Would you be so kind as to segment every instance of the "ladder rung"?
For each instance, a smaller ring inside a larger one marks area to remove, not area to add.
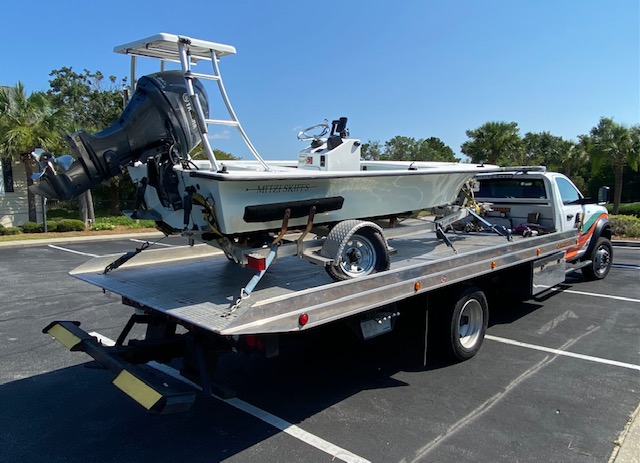
[[[193,77],[206,79],[218,81],[220,80],[219,76],[214,75],[210,74],[198,73],[190,71],[189,71],[185,74],[188,74]]]
[[[231,120],[221,120],[209,119],[205,119],[206,124],[212,124],[228,126],[237,127],[240,125],[239,122]]]

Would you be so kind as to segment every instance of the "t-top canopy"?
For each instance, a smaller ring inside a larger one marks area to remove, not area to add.
[[[114,47],[114,52],[136,56],[141,56],[179,62],[180,58],[178,44],[180,42],[186,43],[190,54],[192,63],[196,63],[201,60],[211,61],[211,53],[214,52],[218,58],[236,53],[235,47],[228,45],[196,39],[188,37],[165,33],[160,33],[150,37]]]

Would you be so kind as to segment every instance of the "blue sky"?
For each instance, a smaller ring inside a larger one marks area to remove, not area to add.
[[[68,66],[124,77],[130,75],[128,58],[112,52],[113,47],[163,31],[233,45],[239,54],[221,59],[220,67],[232,104],[255,146],[266,159],[292,159],[304,145],[294,137],[300,128],[347,115],[352,137],[383,142],[397,135],[419,138],[439,137],[458,154],[468,131],[488,121],[516,121],[522,133],[547,131],[572,140],[591,129],[603,115],[629,125],[640,123],[640,3],[636,0],[564,0],[340,1],[326,0],[322,2],[223,0],[200,2],[153,1],[59,2],[36,0],[28,3],[14,2],[2,6],[5,20],[0,30],[3,64],[0,68],[0,85],[13,85],[20,79],[29,91],[47,90],[50,70]],[[250,159],[238,136],[215,126],[215,147]],[[155,63],[148,63],[147,72],[156,72]],[[211,102],[221,109],[217,99]]]

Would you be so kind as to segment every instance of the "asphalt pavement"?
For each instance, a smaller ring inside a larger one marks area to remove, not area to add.
[[[255,426],[248,417],[238,418],[228,410],[217,407],[213,407],[209,404],[205,403],[204,408],[210,411],[215,411],[223,425],[209,429],[212,435],[226,436],[232,440],[238,440],[238,437],[244,435],[247,429],[252,429],[253,437],[258,441],[268,442],[272,441],[274,449],[287,447],[287,458],[296,459],[295,455],[299,455],[298,460],[313,461],[323,461],[323,455],[321,451],[316,455],[303,447],[299,448],[296,447],[292,448],[290,442],[286,441],[282,433],[277,432],[272,426]],[[145,234],[137,233],[122,235],[114,235],[74,238],[61,238],[27,241],[20,241],[0,243],[0,253],[4,249],[35,247],[42,246],[69,243],[71,249],[73,245],[77,246],[77,252],[83,252],[88,253],[92,250],[89,246],[93,242],[102,242],[106,243],[116,240],[143,240],[148,239],[153,241],[163,237],[158,233]],[[638,406],[630,416],[626,425],[620,432],[619,436],[616,441],[609,462],[622,463],[640,462],[640,419],[638,415],[640,414],[640,406]],[[73,370],[68,370],[61,364],[58,368],[54,365],[37,365],[39,360],[37,356],[33,357],[29,357],[36,366],[32,367],[34,371],[42,371],[50,369],[63,368],[46,380],[50,383],[49,387],[62,386],[63,377],[61,375],[70,375],[75,385],[70,394],[76,394],[83,397],[85,389],[95,387],[88,385],[95,383],[99,384],[103,382],[103,378],[98,378],[95,374]],[[374,408],[373,412],[379,407],[378,413],[384,413],[385,409],[390,415],[394,414],[386,409],[388,405],[386,402],[394,395],[402,401],[410,401],[418,399],[414,397],[408,398],[404,395],[397,395],[402,392],[403,388],[400,384],[394,384],[394,380],[390,378],[384,381],[390,384],[385,384],[380,391],[387,391],[391,396],[384,396],[380,393],[374,392],[377,388],[370,390],[374,397],[377,397],[376,401],[371,403]],[[336,423],[334,427],[339,427],[347,432],[356,432],[356,428],[354,420],[340,414],[345,412],[338,404],[330,405],[335,401],[332,399],[327,402],[327,405],[323,413],[328,413],[331,421]],[[329,434],[328,430],[320,427],[319,423],[323,420],[319,419],[319,414],[322,407],[318,406],[318,408],[312,408],[308,411],[300,410],[292,415],[301,417],[299,421],[304,422],[306,427],[310,429],[319,429],[323,431],[314,434]],[[90,427],[98,425],[95,417],[90,411],[102,409],[91,406],[86,413],[71,413],[69,417],[80,418],[84,421],[77,423],[71,426],[78,426]],[[257,457],[256,461],[270,457],[264,453],[258,456],[254,455],[247,455],[247,450],[239,450],[229,449],[231,456],[236,450],[235,458],[241,461],[245,458],[249,461],[253,461],[253,457]],[[434,374],[431,379],[435,389],[441,388],[441,391],[445,398],[441,399],[447,401],[447,393],[446,389],[450,388],[455,389],[454,385],[446,382],[439,386],[438,379],[434,373],[438,370],[433,370],[429,372]],[[152,433],[154,429],[157,431],[159,426],[165,426],[160,423],[149,422],[150,429],[137,429],[133,432],[141,433],[140,445],[144,445],[145,441],[151,443],[151,439],[142,437],[143,434]],[[104,423],[102,423],[99,432],[107,432],[117,437],[121,432],[114,429],[119,426],[116,422],[117,418],[111,418],[106,423],[106,429],[103,429]],[[117,394],[110,391],[115,388],[106,386],[98,389],[102,398],[106,403],[110,400],[117,402]],[[6,393],[17,392],[12,384],[16,386],[20,383],[22,387],[30,388],[39,387],[33,383],[22,383],[18,380],[13,382],[5,383],[5,390],[8,385]],[[630,242],[614,241],[614,255],[616,249],[623,249],[629,247],[640,247],[640,242]],[[360,423],[368,423],[368,420],[375,419],[376,413],[366,413],[359,410],[357,418]],[[458,374],[465,371],[467,368],[472,370],[475,368],[471,362],[466,362],[460,366],[448,367],[452,369],[458,369]],[[58,414],[62,413],[63,407],[50,404],[41,413],[50,413],[53,411]],[[46,431],[40,430],[41,435],[22,436],[24,438],[35,441],[46,439],[43,435],[56,431]],[[281,405],[273,405],[273,409],[280,410],[282,415],[293,414],[283,402]],[[406,439],[407,436],[398,435],[394,429],[388,429],[389,441],[393,437],[396,441]],[[501,350],[492,344],[489,346],[485,345],[482,348],[492,350],[493,358],[503,354]],[[261,378],[266,381],[272,381],[269,376],[265,376],[261,371],[262,365],[258,364],[257,371],[253,372],[257,378]],[[111,459],[98,454],[92,454],[90,450],[87,450],[88,456],[92,456],[96,459],[104,461],[111,461]],[[461,406],[452,401],[444,410],[452,412]],[[108,319],[109,315],[105,313],[100,316],[105,318],[103,325],[108,326],[117,323]],[[445,432],[455,431],[457,426],[464,426],[463,422],[458,422],[452,425],[448,423],[449,429]],[[189,428],[188,421],[180,420],[176,422],[172,422],[171,426],[177,425]],[[258,396],[252,396],[253,392],[245,391],[247,396],[254,399],[257,404],[263,400]],[[493,334],[502,335],[501,331],[504,327],[499,324],[494,327]],[[61,283],[60,288],[56,288],[53,292],[59,291],[61,295],[71,290],[64,287]],[[167,455],[160,453],[156,455],[156,461],[166,461]],[[567,428],[565,433],[569,434],[572,432],[571,427],[575,424],[568,420],[566,423]],[[585,452],[584,460],[577,459],[576,461],[594,461],[592,455],[589,455]],[[626,359],[638,364],[637,352],[636,348],[635,357],[632,353],[630,358]],[[326,383],[321,380],[325,389],[331,387],[332,380],[327,378]],[[63,428],[72,424],[67,422],[68,418],[60,417]],[[293,403],[299,404],[303,403],[296,397],[289,396],[289,400]],[[499,429],[502,423],[494,417],[491,422]],[[11,292],[10,286],[11,282],[5,281],[5,289],[4,293]],[[319,386],[316,388],[307,384],[302,379],[300,383],[310,388],[310,390],[320,390]],[[486,402],[479,407],[485,407],[487,410],[493,406],[493,402]],[[385,455],[380,453],[375,461],[387,461]],[[20,439],[21,436],[16,436],[8,432],[6,439]],[[225,459],[224,457],[226,449],[221,451],[215,455],[222,455],[216,458],[219,460]],[[250,443],[242,443],[239,448],[250,449],[252,444]],[[548,385],[542,386],[542,383],[539,388],[534,387],[532,391],[543,391]],[[300,365],[300,370],[309,372],[310,366]],[[281,456],[277,454],[272,454],[273,461],[280,461]],[[400,422],[397,427],[404,430],[411,429]],[[316,358],[308,359],[301,357],[300,360],[305,362],[319,360]],[[36,259],[38,254],[34,248],[34,253],[28,254],[31,258]],[[286,371],[279,371],[279,374],[286,376],[294,373]],[[138,416],[141,421],[143,417],[136,412],[131,412],[131,417]],[[421,460],[421,453],[417,452],[416,457],[413,461]],[[272,395],[277,398],[280,397],[274,392],[269,392],[266,396]],[[436,421],[430,424],[431,427],[436,426],[442,423]],[[476,386],[471,383],[467,389],[475,390]],[[565,410],[557,410],[557,414],[561,417]],[[201,429],[197,430],[193,429],[192,432],[197,434],[201,433]],[[242,375],[247,372],[239,372],[232,370],[235,374]],[[636,381],[635,385],[636,389],[640,387],[640,381]],[[290,368],[290,363],[284,363],[284,368]],[[467,420],[475,420],[477,415],[474,415]],[[343,375],[348,376],[348,371],[341,371]],[[342,397],[342,392],[336,392],[338,397]],[[480,378],[483,374],[482,371],[477,371]],[[511,430],[518,433],[527,429],[520,430]],[[344,393],[344,397],[348,397],[350,392]],[[367,436],[363,436],[362,440],[367,441]],[[362,454],[366,452],[363,448],[359,453]],[[464,401],[465,399],[459,396],[458,400]],[[430,451],[430,448],[422,449],[426,452]],[[39,412],[35,409],[31,411],[36,414]],[[515,365],[520,362],[514,358]],[[24,429],[36,426],[38,424],[34,424]],[[355,366],[354,369],[357,370],[362,367]],[[34,423],[38,422],[34,414]],[[126,406],[135,407],[133,403]],[[0,254],[0,265],[2,258],[2,254]],[[67,352],[63,355],[73,355]],[[72,395],[67,398],[72,401]],[[348,461],[358,461],[356,458]],[[339,355],[334,360],[338,361]],[[502,360],[506,363],[509,359]],[[318,414],[318,419],[313,418]],[[3,298],[8,294],[2,294]],[[480,414],[486,410],[480,410]],[[431,422],[427,418],[426,423]],[[506,428],[504,432],[510,432]],[[333,440],[339,440],[336,436]],[[454,441],[448,445],[454,445]],[[75,461],[72,457],[69,461]],[[87,247],[79,247],[85,245],[86,243]],[[537,449],[542,452],[544,449]],[[635,264],[640,264],[640,262],[635,262]],[[30,355],[25,352],[25,356]],[[203,434],[200,438],[205,438]],[[212,461],[217,457],[212,457]],[[230,461],[234,458],[230,456]],[[68,379],[63,381],[67,383]],[[283,385],[277,382],[275,384]],[[337,390],[342,388],[338,386]],[[344,458],[346,462],[349,459]],[[53,459],[50,461],[59,461]],[[374,432],[372,427],[371,433]],[[265,452],[264,448],[260,449]],[[110,299],[110,303],[114,303]],[[637,323],[637,315],[635,319]],[[415,391],[415,387],[411,390]],[[127,439],[122,435],[123,439]],[[57,431],[58,434],[62,431]],[[0,456],[2,452],[0,449]],[[350,407],[350,405],[344,407]]]

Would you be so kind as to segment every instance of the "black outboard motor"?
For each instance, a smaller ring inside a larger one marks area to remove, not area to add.
[[[66,172],[56,172],[52,164],[46,168],[38,183],[29,187],[32,193],[53,199],[67,200],[120,173],[121,167],[138,160],[146,162],[150,157],[165,154],[183,159],[200,141],[194,109],[181,71],[165,71],[142,77],[130,102],[116,122],[104,130],[95,134],[79,131],[67,137],[66,142],[76,160]],[[206,119],[209,112],[207,96],[203,86],[197,79],[192,79],[194,90],[198,96]]]

